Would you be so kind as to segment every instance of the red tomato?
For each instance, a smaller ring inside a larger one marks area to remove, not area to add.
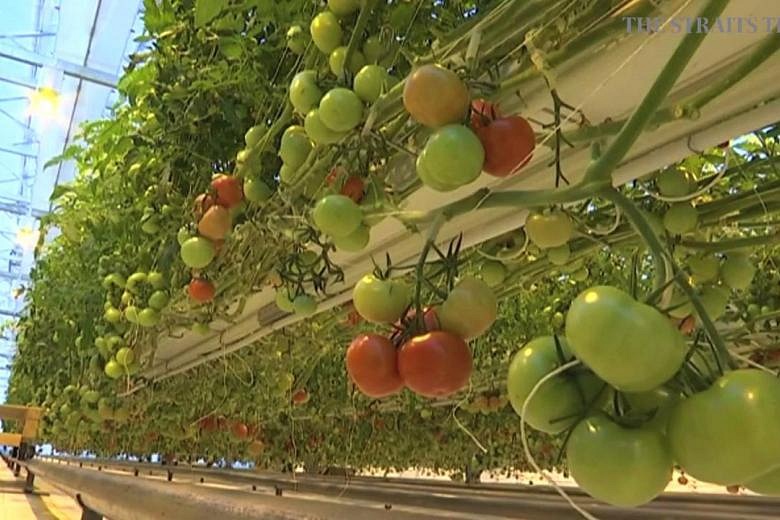
[[[249,434],[247,425],[239,421],[235,421],[232,426],[231,430],[234,436],[239,439],[247,439]]]
[[[304,389],[298,389],[293,393],[292,398],[292,402],[297,405],[301,405],[306,403],[309,401],[310,397],[309,393]]]
[[[489,126],[490,123],[500,116],[497,105],[483,99],[476,99],[472,101],[470,120],[472,128],[475,130]]]
[[[391,341],[387,338],[377,334],[368,334],[358,335],[351,343],[346,352],[346,363],[347,371],[351,379],[361,392],[370,397],[379,398],[398,393],[403,387],[403,382],[398,372],[397,361],[397,352]]]
[[[486,126],[473,128],[479,138],[485,151],[485,162],[483,168],[486,173],[499,177],[505,177],[516,171],[530,161],[535,147],[535,136],[533,130],[528,121],[519,116],[513,116],[495,119]]]
[[[221,174],[212,179],[211,186],[216,194],[216,203],[228,209],[235,207],[243,200],[243,193],[242,182],[238,177]]]
[[[364,194],[364,187],[363,180],[357,176],[349,176],[346,180],[340,191],[340,194],[348,197],[357,203],[360,203]]]
[[[193,206],[193,212],[195,216],[198,221],[215,203],[215,198],[210,194],[200,194],[195,200]]]
[[[453,394],[466,386],[472,371],[472,355],[465,341],[454,334],[443,331],[434,331],[413,338],[403,345],[398,353],[398,370],[406,386],[414,392],[425,397],[445,397]]]
[[[217,430],[217,419],[213,415],[209,415],[200,419],[198,423],[200,429],[206,432],[213,432]]]
[[[215,286],[210,282],[206,280],[196,278],[191,281],[188,286],[188,292],[190,297],[194,300],[200,303],[210,302],[215,297]]]

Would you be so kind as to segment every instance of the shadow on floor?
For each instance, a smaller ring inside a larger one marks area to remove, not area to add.
[[[40,494],[36,492],[32,494],[26,494],[25,497],[29,505],[32,510],[36,520],[63,520],[62,516],[55,513],[42,499]]]

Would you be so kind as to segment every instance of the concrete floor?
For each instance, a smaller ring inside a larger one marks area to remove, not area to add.
[[[36,478],[35,483],[35,493],[26,495],[23,491],[25,473],[23,469],[19,478],[13,476],[13,472],[4,464],[0,464],[0,520],[79,520],[81,516],[81,509],[75,501],[40,479]]]

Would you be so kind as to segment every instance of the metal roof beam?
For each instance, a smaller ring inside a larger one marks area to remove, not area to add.
[[[28,152],[12,149],[10,148],[0,147],[0,153],[6,153],[19,156],[26,158],[35,159],[37,158],[37,154],[35,154]]]
[[[37,53],[23,49],[10,47],[3,44],[0,48],[0,58],[39,67],[50,67],[61,71],[66,75],[115,89],[118,80],[118,76],[78,64],[41,55]]]
[[[7,34],[0,34],[0,39],[8,39],[15,40],[13,39],[33,38],[35,39],[43,37],[47,37],[56,36],[56,32],[38,32],[34,33],[21,33],[13,34],[15,33]]]

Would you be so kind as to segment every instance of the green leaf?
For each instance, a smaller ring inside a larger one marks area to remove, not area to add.
[[[195,23],[196,27],[203,27],[217,16],[227,4],[227,0],[197,0],[195,8]]]
[[[52,166],[60,164],[60,163],[74,158],[82,151],[82,147],[78,145],[71,145],[64,150],[62,154],[56,156],[51,158],[45,163],[43,168],[44,170]]]
[[[50,201],[56,201],[64,195],[70,193],[74,191],[73,185],[69,183],[62,183],[64,184],[59,184],[55,186],[50,197]]]

